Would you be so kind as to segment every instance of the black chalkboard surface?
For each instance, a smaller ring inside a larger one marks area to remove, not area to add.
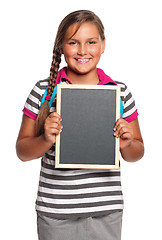
[[[61,134],[57,135],[56,140],[55,165],[56,168],[69,168],[114,169],[119,168],[119,140],[113,136],[113,129],[116,121],[120,116],[120,86],[98,85],[82,85],[60,84],[57,87],[57,112],[61,115],[62,119],[63,130]]]

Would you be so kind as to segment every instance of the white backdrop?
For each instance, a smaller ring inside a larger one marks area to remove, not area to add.
[[[0,64],[1,92],[0,96],[1,112],[1,151],[0,198],[1,234],[4,240],[12,239],[23,240],[37,240],[36,218],[34,202],[36,198],[40,166],[40,159],[24,163],[17,158],[15,151],[15,144],[21,122],[22,110],[25,100],[36,81],[48,77],[52,56],[53,44],[58,25],[63,18],[71,11],[82,9],[88,9],[93,11],[100,17],[104,24],[106,32],[106,50],[99,65],[114,80],[122,81],[126,83],[134,96],[139,113],[139,120],[145,145],[145,157],[137,163],[128,163],[121,159],[122,175],[122,181],[125,203],[123,222],[122,240],[162,239],[161,224],[160,220],[162,215],[162,184],[161,137],[162,133],[161,126],[161,88],[162,74],[161,70],[162,56],[162,26],[161,1],[155,0],[122,0],[78,1],[30,0],[26,1],[14,0],[7,0],[0,3],[1,40],[0,49]]]

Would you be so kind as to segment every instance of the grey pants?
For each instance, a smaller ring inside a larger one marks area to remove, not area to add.
[[[122,216],[122,212],[116,212],[116,213],[100,217],[79,218],[76,220],[66,219],[68,220],[61,220],[49,218],[41,215],[42,214],[37,213],[37,220],[38,234],[39,240],[121,240],[121,236]]]

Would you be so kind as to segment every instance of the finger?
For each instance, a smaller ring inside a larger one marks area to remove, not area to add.
[[[46,136],[49,137],[51,136],[60,134],[62,131],[62,129],[50,128],[52,129],[47,130],[45,133]]]
[[[52,124],[57,123],[59,125],[61,125],[61,119],[57,117],[50,117],[46,119],[46,123],[48,124]]]
[[[113,131],[114,129],[114,136],[119,137],[120,136],[120,132],[121,130],[125,125],[125,124],[122,119],[118,119],[115,125]]]
[[[130,134],[128,133],[123,133],[120,138],[124,140],[130,140],[131,142],[131,138],[132,139]]]
[[[59,131],[63,129],[63,127],[61,123],[59,124],[60,123],[55,123],[51,122],[47,124],[45,124],[45,128],[46,130],[55,129],[59,130]]]
[[[128,129],[125,127],[121,127],[119,131],[118,132],[118,136],[121,137],[125,134],[128,133],[129,133],[129,129]]]
[[[116,122],[113,130],[116,131],[119,126],[123,121],[123,119],[118,119]]]
[[[62,120],[60,115],[56,112],[54,112],[50,114],[49,117],[50,118],[57,118],[61,121]]]
[[[52,128],[56,129],[59,129],[60,124],[59,124],[55,122],[50,122],[50,124],[49,122],[47,126],[46,124],[46,128],[49,129],[54,129]]]

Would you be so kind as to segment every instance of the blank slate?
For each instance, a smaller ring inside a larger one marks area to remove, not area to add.
[[[115,138],[113,134],[113,129],[116,121],[120,116],[120,86],[100,85],[73,85],[59,84],[57,87],[57,112],[61,115],[62,119],[63,130],[61,134],[57,135],[56,140],[55,168],[64,168],[109,169],[115,169],[119,168],[119,139]]]

